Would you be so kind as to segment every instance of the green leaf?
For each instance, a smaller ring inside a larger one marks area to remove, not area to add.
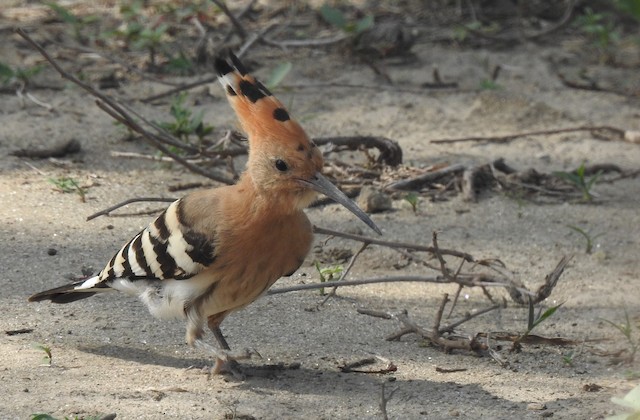
[[[564,302],[548,309],[536,320],[534,322],[531,328],[529,329],[531,330],[544,321],[548,318],[552,316],[557,310],[559,308],[564,304]]]
[[[616,328],[618,330],[626,337],[630,337],[631,331],[630,325],[628,323],[626,324],[617,324],[611,321],[606,319],[601,319],[605,322]]]
[[[0,62],[0,78],[3,82],[3,83],[8,81],[15,76],[15,71],[9,66],[5,64]]]
[[[600,170],[593,176],[589,179],[586,185],[587,190],[590,190],[592,186],[596,183],[598,179],[602,176],[603,172],[604,171]]]
[[[494,81],[489,79],[485,79],[480,82],[480,88],[483,90],[495,90],[499,88],[499,85]]]
[[[316,261],[315,260],[314,265],[316,269],[319,274],[321,283],[326,282],[326,280],[324,277],[318,261]]]
[[[79,23],[79,19],[74,15],[67,9],[61,6],[54,2],[45,2],[45,4],[55,12],[64,22],[68,23],[75,24]]]
[[[38,414],[32,414],[31,420],[58,420],[58,419],[48,414],[44,413],[40,413]]]
[[[25,68],[16,68],[14,72],[14,76],[19,79],[26,82],[32,77],[39,73],[44,67],[41,65],[37,65],[35,66],[24,69]]]
[[[273,89],[279,85],[289,72],[292,67],[292,62],[282,62],[275,67],[272,71],[269,77],[266,82],[266,88]]]
[[[615,4],[618,9],[633,16],[636,20],[640,21],[640,0],[615,0]]]
[[[347,21],[343,13],[338,9],[332,7],[326,4],[324,4],[319,10],[322,17],[326,22],[338,28],[343,29],[347,26]]]
[[[373,27],[374,22],[374,18],[373,15],[368,15],[357,21],[355,26],[354,31],[357,35],[358,34]]]
[[[565,172],[553,172],[553,175],[566,181],[578,187],[582,185],[582,178],[580,178],[577,174],[573,173]]]
[[[189,58],[181,51],[180,51],[178,55],[170,58],[167,64],[167,68],[169,72],[183,76],[191,74],[193,71],[193,64]]]
[[[583,229],[577,226],[573,225],[565,225],[569,228],[580,234],[587,239],[591,238],[590,237],[590,235]]]

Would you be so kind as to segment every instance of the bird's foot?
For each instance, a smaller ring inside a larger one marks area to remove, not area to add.
[[[262,358],[259,352],[254,349],[246,348],[240,351],[234,351],[226,349],[219,349],[201,340],[196,340],[194,345],[211,353],[215,356],[216,361],[210,372],[211,375],[226,373],[230,373],[237,379],[243,380],[247,377],[237,360],[248,360],[255,356]]]
[[[219,358],[216,358],[216,361],[213,367],[209,370],[209,375],[230,374],[237,380],[246,380],[247,375],[241,365],[235,360],[223,360]]]

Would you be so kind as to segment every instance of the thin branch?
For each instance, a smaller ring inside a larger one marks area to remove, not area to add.
[[[266,44],[272,46],[278,47],[282,49],[285,49],[289,47],[316,47],[332,45],[343,41],[352,37],[352,35],[348,34],[339,34],[332,37],[327,38],[311,39],[293,40],[289,40],[277,41],[269,38],[261,37],[262,41]]]
[[[395,392],[400,388],[396,388],[393,389],[387,394],[385,390],[385,386],[386,382],[382,382],[381,387],[381,392],[380,401],[379,405],[383,420],[387,420],[389,419],[387,411],[387,405],[393,396]]]
[[[172,82],[155,77],[117,57],[109,54],[103,51],[95,50],[78,44],[70,45],[62,44],[53,40],[52,42],[60,47],[74,50],[89,54],[94,54],[99,56],[106,60],[119,65],[125,69],[140,76],[141,78],[160,84],[174,86],[178,84],[173,82]]]
[[[453,281],[442,276],[388,276],[390,277],[369,278],[331,283],[333,287],[357,286],[380,283],[389,283],[408,282],[444,284],[451,283],[461,283],[469,287],[495,287],[510,288],[514,287],[512,283],[491,282],[479,280],[481,278],[474,276],[462,276],[458,279]],[[272,289],[266,293],[270,295],[301,291],[320,289],[328,287],[326,282],[322,283],[312,283]],[[532,294],[528,290],[521,288],[517,288],[519,292],[526,294]]]
[[[428,172],[413,178],[396,181],[384,186],[384,190],[410,190],[414,191],[422,189],[427,184],[434,182],[439,179],[452,174],[456,174],[465,171],[465,166],[461,164],[454,164],[443,168]]]
[[[192,89],[206,84],[211,83],[217,80],[217,76],[211,76],[204,79],[193,82],[186,84],[181,85],[163,92],[146,97],[140,100],[141,102],[145,103],[149,103],[165,97],[170,96],[183,91]]]
[[[448,293],[445,293],[442,300],[438,310],[435,318],[433,327],[432,332],[433,337],[440,337],[440,325],[446,304],[449,302],[449,297]]]
[[[265,26],[261,31],[257,33],[253,33],[245,40],[244,44],[240,47],[236,53],[236,56],[241,59],[251,46],[257,41],[265,38],[263,37],[277,25],[272,23],[272,24]]]
[[[362,242],[368,242],[373,245],[385,246],[391,248],[402,248],[431,253],[435,252],[434,247],[400,242],[387,241],[375,238],[341,232],[316,226],[314,224],[313,228],[313,232],[317,234],[322,234],[344,238]],[[454,250],[446,249],[439,249],[439,252],[443,255],[448,255],[462,258],[468,262],[475,262],[484,265],[488,264],[477,261],[470,254]]]
[[[604,125],[602,126],[585,126],[568,128],[532,131],[499,136],[478,136],[458,138],[439,139],[431,140],[430,142],[435,144],[450,143],[469,142],[482,141],[498,143],[506,143],[521,137],[548,135],[573,132],[590,131],[608,131],[612,132],[620,137],[624,137],[625,133],[625,130],[611,126]]]
[[[319,146],[330,144],[352,150],[357,150],[362,147],[369,148],[376,148],[380,153],[377,162],[386,164],[392,166],[396,166],[402,163],[403,159],[403,155],[402,150],[397,141],[383,137],[373,136],[343,136],[341,137],[321,137],[313,139],[314,143]]]
[[[483,309],[472,314],[470,313],[466,314],[463,318],[451,324],[439,328],[438,332],[441,334],[449,332],[453,332],[455,328],[465,323],[474,318],[484,314],[495,310],[500,308],[505,305],[497,304],[490,307]]]
[[[523,33],[521,25],[517,29],[518,34],[515,37],[495,35],[487,33],[467,27],[467,30],[478,37],[494,41],[503,42],[511,44],[516,44],[524,42],[528,40],[536,40],[553,33],[563,28],[570,23],[572,16],[573,18],[576,0],[569,0],[567,6],[563,15],[558,22],[543,30],[528,35]],[[521,16],[519,20],[521,21]]]
[[[110,207],[88,216],[86,220],[89,221],[103,215],[109,215],[109,213],[126,205],[137,202],[173,202],[178,199],[172,198],[146,197],[140,197],[138,198],[131,198]]]
[[[393,317],[392,315],[387,312],[383,311],[379,311],[366,308],[358,308],[357,311],[358,313],[380,318],[387,319],[392,319]]]
[[[226,5],[223,1],[215,0],[211,0],[230,20],[230,21],[238,35],[244,40],[247,36],[247,32],[244,27],[239,21],[233,13],[228,9]]]
[[[125,112],[124,114],[114,112],[114,105],[118,105],[114,102],[108,106],[104,102],[97,100],[96,102],[97,106],[119,122],[142,135],[151,142],[152,142],[154,146],[164,154],[171,157],[177,162],[181,164],[193,172],[201,175],[213,180],[230,185],[234,183],[234,181],[222,176],[205,170],[191,163],[166,147],[162,143],[156,136],[143,128],[136,122]],[[119,105],[117,109],[122,109]]]
[[[164,147],[162,143],[168,142],[167,139],[149,132],[136,122],[126,110],[127,107],[109,96],[104,94],[62,69],[52,57],[21,28],[17,28],[16,32],[40,52],[43,56],[63,78],[68,80],[79,86],[92,95],[99,99],[96,103],[103,111],[107,112],[110,116],[141,135],[153,144],[157,148],[166,155],[173,157],[176,161],[194,172],[216,181],[227,184],[232,184],[234,181],[216,173],[212,173],[191,164],[181,157]],[[153,123],[143,119],[138,115],[139,118],[153,127]],[[173,144],[180,141],[172,140]]]
[[[111,151],[110,156],[119,158],[136,159],[149,160],[159,162],[175,162],[172,158],[165,156],[152,155],[133,152]],[[202,158],[197,160],[190,160],[191,163],[203,163],[204,161]]]

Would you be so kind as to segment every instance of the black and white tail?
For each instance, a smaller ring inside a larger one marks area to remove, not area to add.
[[[29,297],[30,302],[48,300],[57,303],[67,303],[86,298],[98,293],[115,289],[138,296],[147,289],[148,282],[161,282],[165,280],[185,280],[191,278],[213,263],[215,257],[213,239],[193,230],[187,221],[182,208],[183,200],[178,200],[170,205],[162,214],[121,248],[97,276],[41,292]]]
[[[97,276],[88,279],[72,283],[34,294],[27,300],[30,302],[35,302],[49,300],[54,303],[68,303],[90,297],[99,292],[110,290],[108,286],[104,284],[100,284],[96,287],[88,288],[82,288],[83,285],[87,283],[95,283],[98,278]]]

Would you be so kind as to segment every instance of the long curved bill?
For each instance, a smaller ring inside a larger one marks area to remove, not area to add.
[[[300,182],[304,185],[316,191],[325,195],[345,207],[355,215],[378,234],[382,235],[382,232],[363,210],[362,210],[340,190],[325,177],[317,171],[316,174],[310,179],[300,179]]]

